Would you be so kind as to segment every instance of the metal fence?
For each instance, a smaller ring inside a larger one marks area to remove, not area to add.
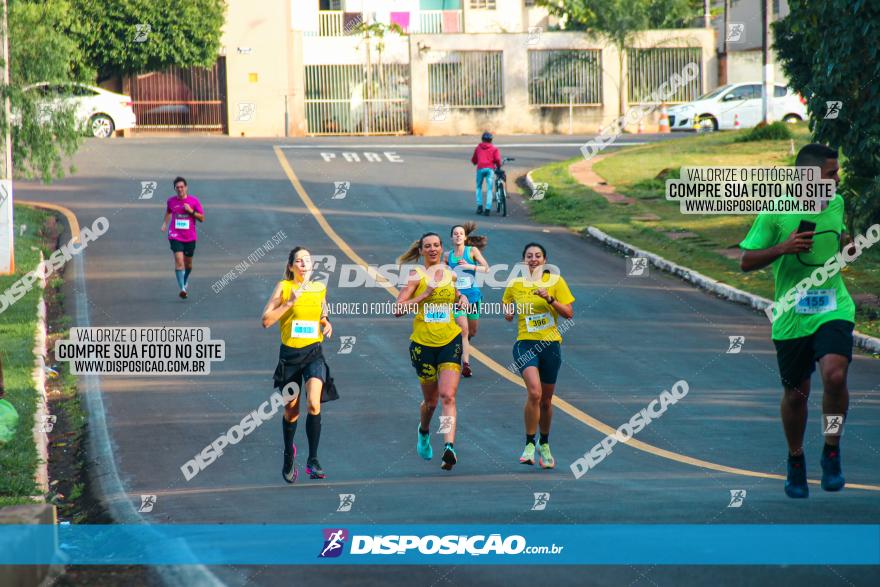
[[[701,48],[681,47],[672,48],[627,49],[628,82],[628,103],[633,104],[648,103],[652,101],[651,95],[674,74],[681,74],[687,64],[694,63],[700,68],[700,75],[695,79],[679,87],[678,91],[668,99],[666,103],[680,103],[694,100],[702,94],[702,80],[703,76]]]
[[[498,108],[503,107],[502,51],[451,51],[443,53],[436,63],[428,63],[429,93],[429,104],[447,106],[453,108]]]
[[[227,127],[225,60],[222,56],[212,68],[189,67],[185,68],[172,66],[162,72],[153,72],[132,77],[130,91],[137,122],[134,130],[191,130],[225,132]]]
[[[602,105],[602,83],[601,50],[529,50],[528,66],[529,104],[543,106]]]
[[[305,67],[305,105],[308,133],[314,135],[367,134],[405,134],[410,132],[409,75],[409,64],[388,64],[367,66],[363,64],[347,64],[343,65],[309,65]]]

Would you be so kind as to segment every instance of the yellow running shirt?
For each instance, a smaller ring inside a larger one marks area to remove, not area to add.
[[[558,312],[545,300],[533,292],[538,289],[543,288],[547,290],[550,296],[564,304],[573,303],[575,299],[565,281],[560,275],[544,274],[540,282],[525,278],[516,278],[506,287],[502,300],[503,304],[516,303],[516,311],[518,318],[518,329],[517,340],[542,340],[562,342],[562,338],[558,329]]]
[[[309,281],[293,306],[280,318],[281,340],[283,345],[294,348],[301,348],[323,340],[322,329],[320,323],[324,301],[326,296],[326,287],[324,283]],[[282,289],[281,293],[283,303],[289,301],[292,289],[299,289],[302,283],[291,280],[281,280]]]
[[[441,284],[424,300],[418,304],[418,311],[413,320],[413,332],[411,337],[412,341],[425,346],[440,347],[450,342],[461,333],[461,329],[456,323],[453,316],[453,305],[457,300],[459,296],[454,284],[454,273],[448,269],[444,268],[444,277]],[[427,275],[424,268],[418,267],[414,269],[420,275],[420,281],[412,297],[420,296],[427,288]]]

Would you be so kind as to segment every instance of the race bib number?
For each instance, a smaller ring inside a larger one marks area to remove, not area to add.
[[[800,300],[796,307],[796,313],[803,314],[819,314],[837,310],[836,294],[836,290],[832,289],[823,289],[821,290],[808,290]]]
[[[174,226],[176,230],[188,230],[190,227],[190,220],[187,216],[187,218],[176,218]]]
[[[530,315],[525,317],[527,330],[529,332],[538,332],[555,326],[555,321],[553,315],[549,313],[544,313],[540,314]]]
[[[474,278],[471,274],[462,272],[460,273],[457,272],[456,289],[461,290],[471,289],[474,284]]]
[[[292,323],[291,332],[291,336],[295,338],[318,338],[318,327],[319,325],[317,321],[312,321],[294,320]]]
[[[444,308],[436,308],[436,307],[429,310],[427,308],[424,313],[424,322],[429,323],[448,323],[450,320],[450,311],[448,307]]]

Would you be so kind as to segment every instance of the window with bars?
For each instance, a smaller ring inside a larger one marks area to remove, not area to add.
[[[594,105],[602,104],[601,50],[530,50],[528,62],[529,66],[529,104],[541,106]]]
[[[450,107],[473,108],[486,108],[503,107],[503,90],[502,51],[449,51],[437,63],[428,63],[429,89],[429,101],[431,105],[445,105]]]
[[[654,94],[663,83],[668,83],[673,74],[683,75],[683,71],[688,64],[695,63],[699,69],[699,74],[696,79],[680,85],[675,93],[669,96],[665,101],[671,103],[689,102],[698,98],[702,92],[702,49],[698,47],[627,49],[628,87],[628,100],[629,104],[649,103],[654,100]]]
[[[470,0],[470,9],[496,10],[496,0]]]

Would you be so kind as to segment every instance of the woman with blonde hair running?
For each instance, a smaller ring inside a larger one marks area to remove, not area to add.
[[[412,263],[422,258],[424,266],[417,266],[410,271],[407,283],[396,299],[399,305],[416,305],[410,347],[411,362],[416,371],[423,394],[423,400],[420,406],[420,420],[418,432],[417,453],[427,461],[434,456],[430,440],[430,424],[439,399],[442,404],[441,428],[445,430],[445,443],[441,468],[450,471],[457,461],[454,443],[457,416],[455,396],[460,379],[462,343],[461,329],[453,319],[454,307],[467,304],[467,298],[456,291],[454,273],[442,263],[443,251],[440,236],[430,231],[413,243],[409,250],[397,260],[399,264]],[[402,316],[404,311],[397,311],[396,316]]]
[[[332,336],[332,327],[327,315],[326,284],[311,280],[312,263],[309,251],[302,247],[294,247],[289,255],[283,280],[278,283],[265,307],[262,317],[262,324],[265,329],[280,321],[281,342],[278,364],[273,378],[276,388],[281,389],[292,382],[305,389],[308,406],[306,428],[309,450],[306,472],[312,479],[323,479],[325,474],[317,458],[317,452],[321,429],[321,397],[324,383],[327,379],[327,370],[322,351],[323,338]],[[298,476],[294,438],[300,411],[300,392],[286,405],[282,421],[284,449],[282,475],[286,482],[294,483]]]
[[[456,274],[456,289],[468,299],[468,307],[455,312],[454,317],[463,333],[462,377],[472,377],[472,372],[469,361],[470,351],[470,339],[476,336],[479,322],[482,295],[476,279],[476,271],[488,272],[489,266],[481,252],[488,242],[486,237],[471,234],[476,230],[476,223],[468,222],[462,225],[456,225],[451,228],[452,249],[444,254],[444,261]]]

